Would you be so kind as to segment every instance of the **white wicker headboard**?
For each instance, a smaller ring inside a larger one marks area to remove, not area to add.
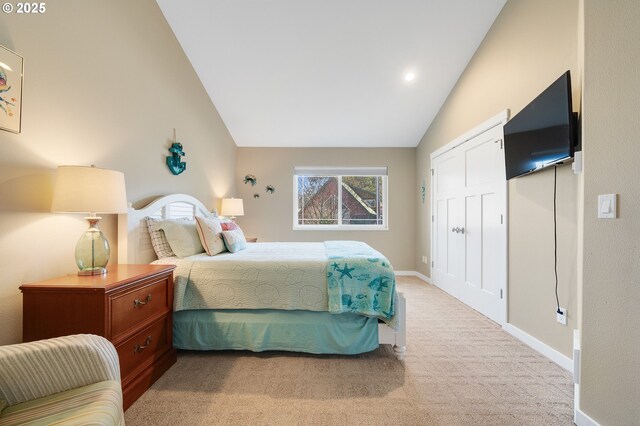
[[[156,255],[151,244],[151,240],[148,232],[145,217],[152,217],[158,219],[175,219],[198,216],[203,217],[214,217],[200,201],[190,195],[182,194],[173,194],[160,197],[139,210],[129,207],[127,213],[118,215],[118,262],[132,264],[147,264],[157,259]]]

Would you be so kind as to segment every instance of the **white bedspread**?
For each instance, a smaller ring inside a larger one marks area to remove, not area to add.
[[[193,309],[270,309],[324,311],[328,311],[326,268],[327,257],[324,243],[307,243],[249,243],[247,249],[232,254],[227,252],[212,256],[201,254],[182,259],[174,258],[166,258],[152,263],[173,264],[177,265],[174,275],[175,282],[174,303],[174,311]]]

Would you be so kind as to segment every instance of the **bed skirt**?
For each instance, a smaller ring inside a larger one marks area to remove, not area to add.
[[[318,354],[356,354],[372,351],[379,346],[377,319],[349,313],[333,314],[325,312],[268,310],[186,310],[174,312],[173,323],[173,343],[175,348],[190,350],[247,350],[259,352],[272,350],[302,352]]]

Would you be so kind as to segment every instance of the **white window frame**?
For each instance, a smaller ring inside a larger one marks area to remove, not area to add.
[[[341,168],[325,167],[295,167],[293,174],[293,230],[322,231],[388,231],[389,218],[388,211],[389,202],[388,181],[387,167],[370,167],[366,168],[362,167]],[[347,176],[358,176],[381,177],[382,181],[382,197],[383,223],[379,225],[350,225],[342,224],[342,185],[338,184],[338,224],[334,225],[302,225],[298,223],[298,176],[338,177]]]

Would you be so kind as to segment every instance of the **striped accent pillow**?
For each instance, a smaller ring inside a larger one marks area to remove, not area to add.
[[[221,234],[223,230],[218,220],[209,218],[196,217],[196,222],[198,234],[203,247],[209,256],[212,256],[227,250],[226,248]]]

